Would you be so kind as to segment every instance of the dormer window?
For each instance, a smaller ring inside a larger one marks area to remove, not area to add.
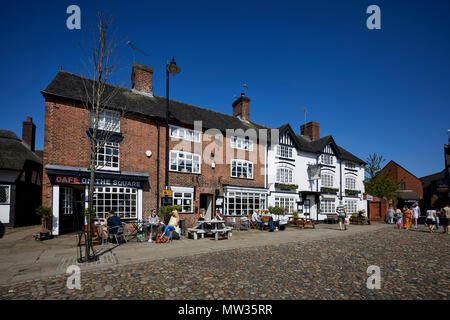
[[[278,183],[289,184],[293,183],[293,170],[289,168],[285,167],[279,167],[277,168],[276,177],[276,182]]]
[[[277,156],[281,157],[286,158],[292,159],[293,157],[293,148],[285,145],[278,145],[277,148]]]
[[[99,116],[98,129],[100,130],[112,132],[120,132],[120,114],[116,112],[110,111],[100,111]],[[93,110],[91,113],[91,126],[93,129],[95,122],[95,113]]]
[[[352,169],[356,169],[356,164],[354,163],[349,162],[345,162],[345,168]]]
[[[324,164],[329,165],[333,165],[333,156],[328,154],[322,154],[321,157],[321,163]]]

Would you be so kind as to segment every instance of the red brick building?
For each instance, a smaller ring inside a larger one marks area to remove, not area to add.
[[[265,176],[266,139],[250,136],[248,128],[256,131],[270,129],[250,121],[250,99],[243,94],[230,106],[233,116],[175,101],[170,100],[169,181],[168,189],[172,191],[171,197],[173,204],[182,206],[181,218],[186,220],[186,225],[192,225],[202,207],[207,211],[207,216],[212,216],[216,208],[227,214],[248,214],[253,210],[266,207],[267,195]],[[165,98],[153,95],[153,68],[134,63],[132,74],[132,89],[109,86],[107,90],[118,90],[117,95],[110,101],[106,111],[101,115],[99,124],[113,123],[117,125],[107,144],[103,147],[97,160],[101,162],[103,169],[96,172],[96,190],[94,201],[97,217],[101,219],[110,209],[118,212],[123,219],[142,219],[154,208],[159,208],[164,188],[165,166]],[[42,93],[45,99],[45,121],[43,165],[44,169],[42,203],[53,208],[53,231],[54,235],[79,229],[83,223],[83,215],[86,205],[89,174],[91,111],[82,105],[85,84],[92,81],[61,70]],[[116,111],[125,106],[125,115]]]
[[[409,203],[421,200],[423,197],[423,189],[421,180],[401,166],[392,160],[381,170],[380,175],[384,176],[389,178],[396,183],[398,190],[396,191],[399,201],[398,206],[400,207],[405,203]]]

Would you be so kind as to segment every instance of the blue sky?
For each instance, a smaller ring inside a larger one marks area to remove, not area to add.
[[[91,37],[89,31],[95,20],[96,8],[103,9],[114,17],[114,28],[119,41],[116,53],[120,66],[114,81],[129,87],[133,52],[125,43],[131,41],[149,55],[136,54],[136,61],[154,67],[154,93],[165,96],[164,65],[174,55],[182,72],[171,81],[171,98],[229,114],[234,95],[239,95],[242,83],[249,85],[247,94],[251,99],[250,116],[253,121],[275,127],[289,122],[296,131],[304,121],[303,108],[308,109],[307,120],[319,122],[321,136],[332,134],[337,143],[364,160],[373,151],[389,160],[394,160],[419,177],[442,170],[444,166],[443,145],[447,140],[446,130],[450,128],[450,1],[281,1],[108,1],[59,0],[55,1],[3,2],[0,14],[0,30],[2,42],[0,58],[2,98],[0,128],[12,130],[21,137],[21,122],[31,115],[37,126],[37,148],[43,148],[44,100],[40,93],[54,77],[60,68],[74,73],[87,74],[82,46],[89,47]],[[66,25],[66,8],[73,3],[79,5],[82,13],[81,30],[67,30]],[[381,9],[381,30],[367,30],[366,25],[366,7],[376,3]]]

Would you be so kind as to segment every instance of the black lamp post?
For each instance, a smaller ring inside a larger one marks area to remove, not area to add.
[[[181,71],[179,67],[177,66],[173,56],[171,63],[166,65],[166,146],[165,169],[165,189],[167,190],[169,186],[169,174],[168,176],[169,168],[169,74],[175,75],[179,73]]]

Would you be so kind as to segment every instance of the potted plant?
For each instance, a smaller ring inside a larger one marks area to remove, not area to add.
[[[41,206],[36,209],[36,214],[40,216],[41,218],[41,231],[39,237],[40,241],[41,240],[51,239],[53,237],[50,230],[52,223],[52,209],[48,207],[42,206]]]

